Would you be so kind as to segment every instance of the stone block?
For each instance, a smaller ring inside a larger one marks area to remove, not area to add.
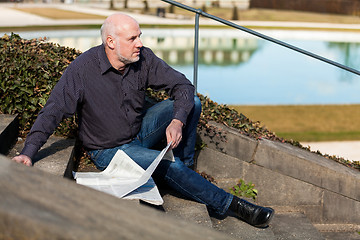
[[[229,234],[236,239],[257,240],[259,239],[264,240],[273,240],[277,239],[272,231],[271,227],[272,223],[271,222],[270,227],[266,228],[257,228],[250,225],[240,220],[236,216],[231,215],[224,218],[212,217],[213,225],[216,230]]]
[[[293,213],[279,214],[275,215],[273,220],[271,226],[270,226],[273,232],[277,239],[303,239],[322,240],[326,240],[321,234],[312,224],[307,218],[304,214],[296,212]]]
[[[241,178],[244,174],[243,170],[245,162],[238,159],[217,151],[206,147],[200,151],[197,161],[197,165],[196,167],[200,172],[204,171],[205,173],[209,174],[213,177],[218,179],[221,178],[235,178],[233,177]]]
[[[255,184],[255,188],[259,191],[257,202],[263,204],[273,206],[315,206],[320,207],[321,205],[323,190],[313,185],[294,178],[290,177],[255,164],[245,162],[238,159],[208,148],[205,148],[200,152],[198,160],[198,171],[203,171],[215,178],[218,186],[228,191],[228,189],[236,184],[239,179],[244,179],[246,183],[251,182]]]
[[[192,223],[197,224],[211,228],[212,228],[212,224],[206,205],[187,199],[174,191],[168,190],[165,195],[163,195],[164,202],[163,207],[167,214],[177,217]]]
[[[244,179],[247,183],[250,181],[255,184],[255,187],[258,191],[258,203],[263,205],[278,206],[291,206],[296,207],[303,206],[321,206],[323,191],[322,189],[313,185],[297,179],[290,177],[255,164],[249,164],[245,170]]]
[[[265,140],[259,140],[258,146],[254,150],[252,161],[248,162],[235,157],[224,154],[226,147],[219,149],[211,145],[203,150],[199,153],[197,169],[205,172],[215,178],[218,186],[226,190],[235,185],[239,178],[244,179],[247,183],[251,181],[259,192],[257,200],[257,203],[261,205],[272,206],[276,209],[282,209],[287,208],[288,211],[299,211],[305,213],[309,220],[314,223],[332,223],[332,222],[345,224],[352,223],[358,224],[359,219],[359,199],[360,173],[343,165],[306,150],[287,144]]]
[[[51,136],[35,157],[34,156],[33,163],[34,167],[55,175],[63,177],[67,167],[72,151],[74,147],[75,141],[74,139],[69,139],[61,137]]]
[[[345,224],[360,224],[360,202],[341,195],[330,191],[325,191],[323,199],[323,219],[324,219],[323,223],[332,224],[340,223]]]
[[[360,188],[360,172],[349,168],[334,161],[321,156],[288,144],[266,140],[260,140],[254,159],[257,164],[269,169],[279,172],[283,174],[316,186],[345,195],[360,201],[360,191],[357,190]]]
[[[129,201],[117,198],[77,184],[73,181],[58,177],[33,167],[28,167],[14,162],[0,155],[0,239],[35,239],[39,240],[46,239],[80,239],[84,240],[93,239],[140,239],[144,240],[151,239],[206,239],[231,239],[231,237],[202,226],[177,219],[157,210]]]

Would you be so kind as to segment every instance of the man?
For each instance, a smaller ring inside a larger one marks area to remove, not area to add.
[[[235,197],[207,181],[194,171],[187,167],[193,164],[194,149],[196,138],[196,128],[201,110],[201,105],[198,98],[194,96],[194,87],[184,75],[174,70],[163,61],[155,56],[151,50],[143,46],[140,39],[141,31],[137,22],[129,16],[124,14],[113,14],[106,19],[101,29],[101,33],[103,44],[86,51],[70,64],[50,95],[47,103],[40,112],[26,140],[24,148],[19,156],[14,157],[14,161],[30,166],[35,155],[63,118],[71,116],[77,112],[79,119],[79,137],[98,169],[102,170],[106,168],[118,149],[122,149],[126,153],[138,164],[146,169],[160,152],[151,148],[165,136],[174,153],[175,162],[161,161],[154,173],[154,178],[163,180],[171,187],[188,197],[205,204],[223,216],[229,209],[234,212],[242,219],[252,225],[262,227],[268,225],[274,213],[273,209],[254,205],[242,199]],[[149,87],[158,90],[166,90],[172,99],[157,104],[147,110],[144,109],[145,97],[145,90]]]

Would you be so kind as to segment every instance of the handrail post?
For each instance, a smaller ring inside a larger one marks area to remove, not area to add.
[[[198,9],[199,12],[196,12],[195,21],[195,29],[194,48],[194,65],[193,80],[193,84],[195,88],[195,95],[197,94],[197,90],[198,74],[198,58],[199,32],[199,18],[201,11],[202,10]]]

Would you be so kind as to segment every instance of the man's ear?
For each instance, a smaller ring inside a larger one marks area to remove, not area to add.
[[[107,46],[111,49],[114,49],[115,47],[115,41],[114,43],[115,39],[110,35],[108,36],[107,37],[106,42]]]

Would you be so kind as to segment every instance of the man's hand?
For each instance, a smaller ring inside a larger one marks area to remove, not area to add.
[[[167,143],[172,142],[171,147],[170,145],[171,149],[172,149],[176,148],[179,144],[182,138],[182,130],[183,124],[180,120],[174,119],[173,119],[169,125],[166,130]]]
[[[19,156],[15,156],[12,160],[16,162],[21,163],[27,166],[32,166],[32,161],[28,156],[24,155],[17,155]]]

